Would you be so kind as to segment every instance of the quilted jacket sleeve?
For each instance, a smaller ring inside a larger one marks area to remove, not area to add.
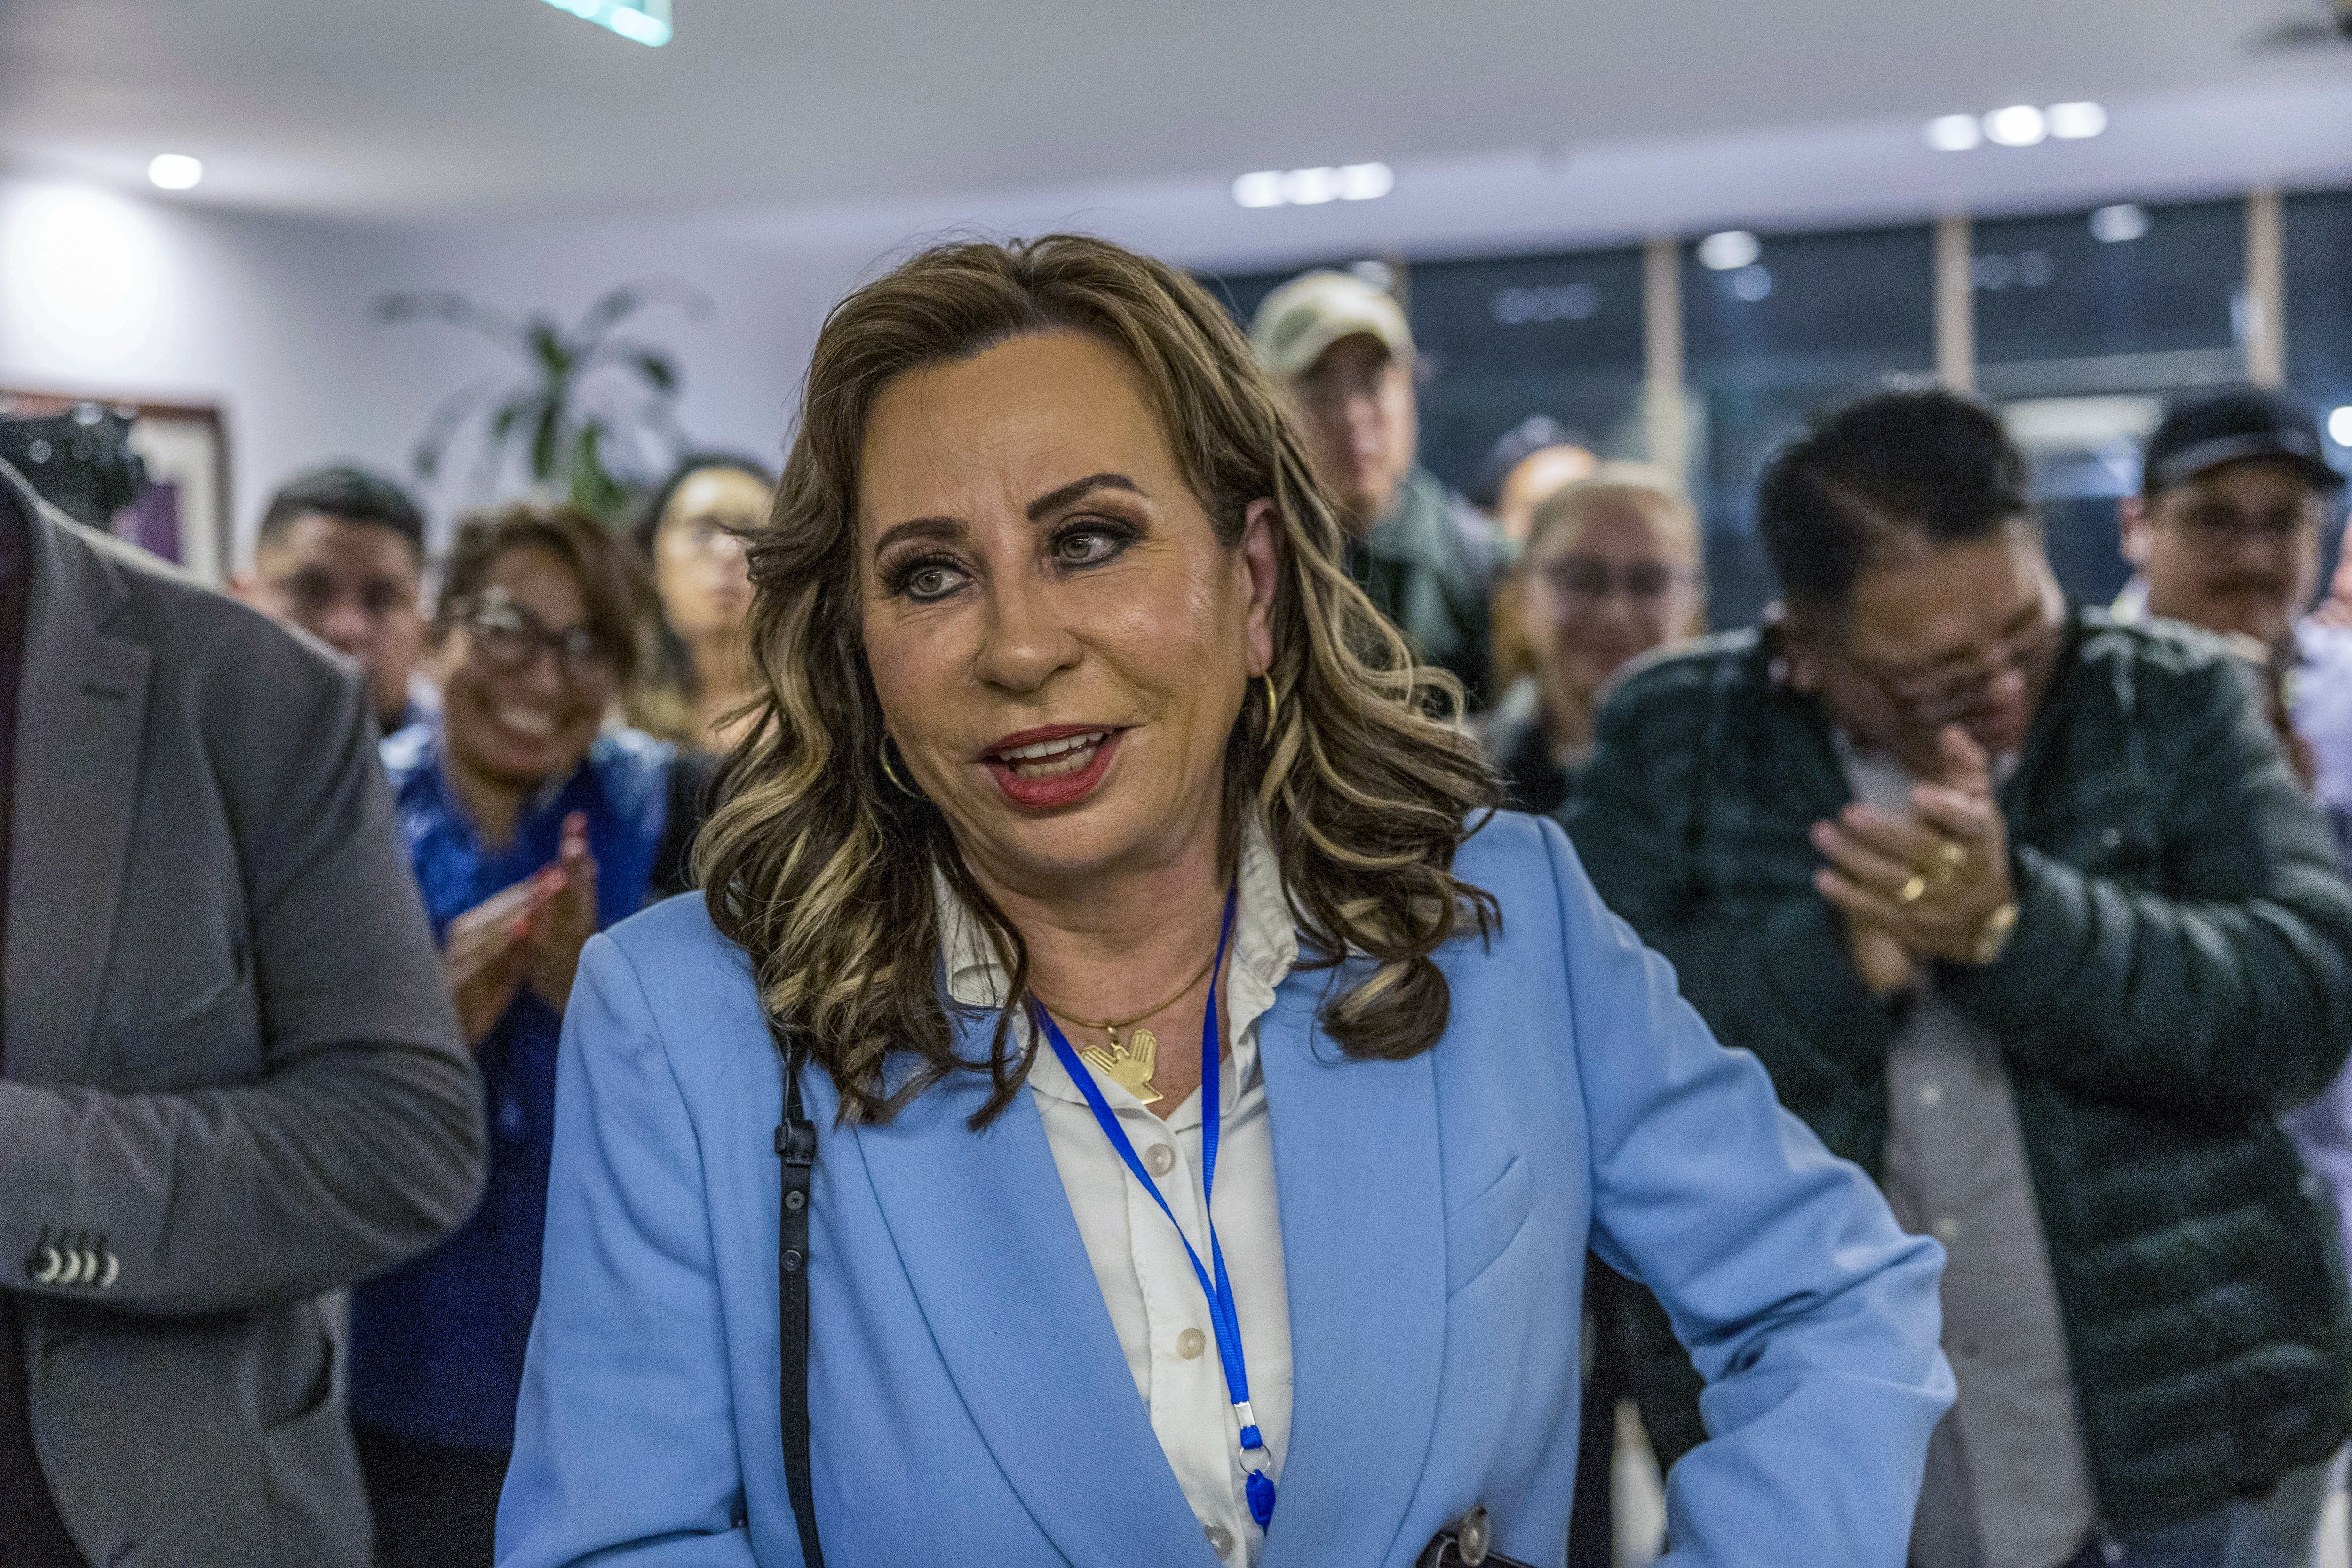
[[[1727,895],[1716,888],[1690,832],[1709,761],[1706,741],[1717,658],[1691,658],[1655,665],[1629,680],[1600,714],[1594,756],[1562,821],[1603,901],[1677,970],[1681,990],[1725,1044],[1751,1051],[1764,1063],[1784,1104],[1808,1120],[1839,1154],[1875,1167],[1879,1130],[1855,1116],[1857,1106],[1875,1106],[1875,1094],[1854,1095],[1857,1083],[1876,1083],[1890,1032],[1886,1012],[1862,984],[1848,957],[1834,910],[1806,884]]]
[[[2325,823],[2303,795],[2263,714],[2250,677],[2231,658],[2143,659],[2137,672],[2142,712],[2163,717],[2160,890],[2149,890],[2089,873],[2027,846],[2011,851],[2020,920],[2008,951],[1992,965],[1944,972],[1946,994],[1999,1033],[2015,1058],[2087,1096],[2216,1111],[2277,1110],[2312,1099],[2336,1076],[2352,1042],[2352,900]]]

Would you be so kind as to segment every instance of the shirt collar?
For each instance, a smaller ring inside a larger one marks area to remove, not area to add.
[[[1276,990],[1297,960],[1299,943],[1276,853],[1262,823],[1254,818],[1245,835],[1237,876],[1238,896],[1224,996],[1228,1015],[1230,1052],[1223,1099],[1229,1102],[1257,1069],[1255,1031],[1249,1026],[1272,1005]],[[951,1001],[968,1006],[992,1008],[1000,1005],[1009,978],[980,921],[936,866],[933,879],[947,987]],[[1083,1102],[1083,1096],[1051,1052],[1039,1052],[1030,1078],[1033,1087],[1059,1098]],[[1124,1090],[1105,1080],[1100,1086],[1115,1106],[1127,1099]],[[1016,1013],[1013,1025],[1024,1043],[1027,1019]]]

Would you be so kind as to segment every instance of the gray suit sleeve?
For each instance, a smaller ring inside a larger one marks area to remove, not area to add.
[[[199,682],[200,734],[219,794],[159,808],[226,813],[248,894],[250,973],[262,1070],[247,1081],[172,1092],[129,1094],[0,1081],[0,1235],[64,1225],[102,1242],[116,1262],[104,1289],[43,1288],[18,1259],[0,1259],[15,1287],[154,1314],[225,1311],[315,1295],[379,1273],[425,1249],[464,1220],[479,1196],[487,1159],[478,1076],[460,1039],[357,683],[286,640]],[[115,962],[138,961],[131,943],[172,942],[170,931],[119,931]]]

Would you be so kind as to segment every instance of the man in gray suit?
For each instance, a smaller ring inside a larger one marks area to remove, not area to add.
[[[14,1568],[360,1568],[370,1560],[370,1524],[345,1419],[340,1359],[322,1296],[416,1255],[463,1220],[478,1198],[486,1156],[478,1080],[460,1039],[393,816],[362,686],[310,642],[46,509],[0,464],[0,1563]]]

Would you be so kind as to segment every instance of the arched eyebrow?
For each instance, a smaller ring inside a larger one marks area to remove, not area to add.
[[[1077,479],[1035,498],[1024,509],[1027,520],[1036,522],[1100,489],[1113,489],[1141,496],[1146,492],[1127,475],[1104,471]],[[927,517],[905,521],[888,527],[876,540],[871,552],[877,556],[902,540],[913,538],[949,542],[963,534],[965,525],[956,518]]]
[[[929,517],[910,520],[893,525],[878,535],[871,552],[877,557],[903,539],[920,539],[937,542],[951,542],[961,535],[964,526],[954,519],[943,517]]]
[[[1143,494],[1141,488],[1127,476],[1111,471],[1088,476],[1040,496],[1027,504],[1025,514],[1033,523],[1069,505],[1098,489],[1116,489],[1139,496]]]

